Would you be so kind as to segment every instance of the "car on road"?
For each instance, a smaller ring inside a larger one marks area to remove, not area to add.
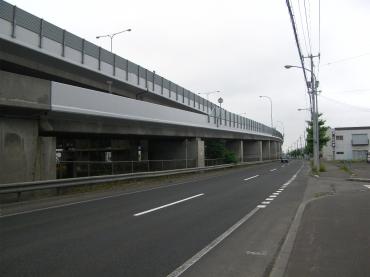
[[[280,159],[281,161],[281,163],[288,163],[289,161],[288,157],[286,155],[282,155]]]

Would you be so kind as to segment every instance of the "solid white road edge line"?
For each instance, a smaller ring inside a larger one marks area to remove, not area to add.
[[[245,216],[226,231],[209,244],[204,248],[189,259],[182,265],[180,266],[167,276],[168,277],[178,277],[210,251],[226,238],[256,213],[260,208],[258,208],[258,206],[255,208]],[[303,163],[300,168],[287,183],[291,183],[297,176],[299,172],[300,172],[304,165]]]
[[[245,181],[259,177],[259,175],[257,175],[244,179]]]
[[[134,214],[134,216],[138,216],[146,214],[154,211],[168,207],[174,205],[190,200],[194,198],[196,198],[204,195],[204,193],[200,193],[202,194],[199,194],[183,199],[177,201],[164,205],[148,210],[138,213]]]
[[[240,220],[222,234],[214,240],[204,248],[189,259],[182,265],[166,276],[169,277],[175,277],[179,276],[183,273],[194,264],[215,247],[232,233],[239,227],[255,214],[260,208],[256,207]]]

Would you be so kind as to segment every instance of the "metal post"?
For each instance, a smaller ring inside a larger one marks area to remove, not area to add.
[[[317,99],[316,82],[316,78],[314,77],[313,70],[314,65],[313,64],[313,57],[311,54],[310,58],[311,64],[311,85],[312,103],[313,107],[312,108],[312,114],[313,120],[312,124],[313,130],[313,158],[314,166],[318,171],[320,166],[319,155],[319,133],[318,116]]]

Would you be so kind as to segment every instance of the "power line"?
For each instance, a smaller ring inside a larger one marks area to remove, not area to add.
[[[348,106],[349,107],[353,108],[358,110],[359,109],[365,112],[370,112],[370,108],[358,106],[351,104],[340,101],[337,100],[326,96],[320,95],[319,96],[330,101],[336,102],[336,103]]]
[[[303,25],[303,17],[302,17],[300,1],[298,0],[298,7],[300,18],[301,27],[304,40],[304,43],[307,54],[308,54],[308,49],[306,39],[306,37]]]
[[[311,41],[310,30],[308,22],[308,19],[306,6],[306,2],[307,1],[303,0],[305,13],[305,18],[307,31],[308,37],[309,46],[310,50],[310,54],[312,55],[312,48]]]
[[[345,58],[333,61],[334,62],[328,62],[330,63],[323,64],[323,66],[327,66],[338,63],[345,62],[350,60],[359,58],[365,56],[370,55],[370,52],[366,52],[368,53],[365,53],[355,56]]]
[[[304,61],[301,49],[299,42],[296,26],[293,13],[292,10],[290,0],[286,0],[286,2],[288,10],[290,17],[293,30],[296,43],[299,56],[305,81],[307,88],[309,91],[306,73],[305,69]]]

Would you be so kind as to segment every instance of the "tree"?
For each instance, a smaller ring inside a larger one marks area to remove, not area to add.
[[[224,141],[216,140],[209,140],[206,145],[205,152],[206,157],[209,159],[223,159],[225,163],[236,163],[237,161],[236,157],[234,152],[230,151],[226,148],[225,143]]]
[[[327,130],[331,127],[325,126],[325,120],[321,118],[322,114],[321,112],[318,116],[319,124],[319,149],[321,153],[322,148],[326,145],[329,140],[330,142],[330,138],[331,137],[327,136]],[[312,125],[313,127],[312,120],[311,121],[307,121],[308,126],[306,129],[307,136],[306,139],[306,144],[305,153],[308,154],[312,155],[313,153],[313,130]]]

